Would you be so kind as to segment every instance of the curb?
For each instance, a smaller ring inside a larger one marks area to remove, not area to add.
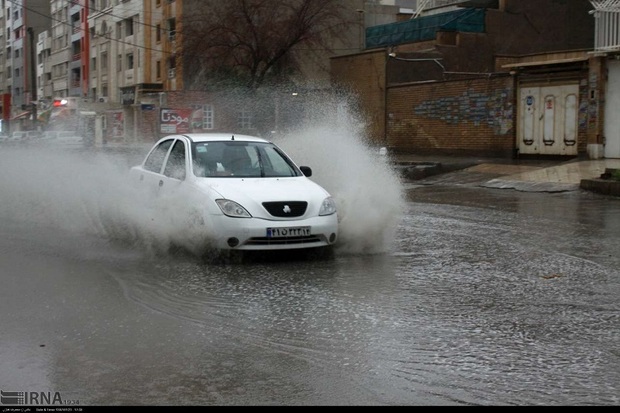
[[[580,187],[585,190],[605,195],[620,197],[620,181],[610,180],[612,179],[605,179],[597,178],[595,179],[585,179],[581,180]]]
[[[611,168],[606,168],[605,173],[602,174],[600,178],[588,179],[582,179],[580,183],[580,188],[589,191],[605,195],[620,197],[620,181],[616,179],[612,179],[612,176],[620,170]]]
[[[444,164],[440,162],[410,161],[394,162],[394,167],[403,178],[410,180],[418,180],[437,175],[464,169],[477,165],[477,162],[466,162],[466,161],[458,163]]]
[[[538,182],[516,181],[511,181],[497,178],[480,185],[482,187],[496,189],[511,189],[523,192],[537,192],[556,193],[577,191],[580,188],[578,184],[550,182]]]

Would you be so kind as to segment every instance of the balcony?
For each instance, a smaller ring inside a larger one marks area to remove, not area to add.
[[[620,0],[614,0],[596,1],[592,0],[591,3],[595,9],[591,12],[595,18],[595,51],[602,52],[616,51],[620,50]]]

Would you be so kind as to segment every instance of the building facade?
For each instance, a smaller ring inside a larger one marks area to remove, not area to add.
[[[0,54],[0,91],[2,95],[5,132],[22,129],[72,130],[82,127],[84,119],[88,123],[86,131],[96,143],[110,142],[129,143],[156,139],[173,129],[161,116],[176,117],[190,113],[194,130],[201,131],[235,127],[251,134],[274,127],[266,127],[265,113],[253,113],[258,107],[243,103],[233,114],[225,112],[236,106],[228,98],[198,91],[184,71],[184,65],[193,63],[183,58],[181,37],[183,16],[205,6],[205,2],[193,0],[2,0],[1,35],[6,46]],[[346,0],[353,24],[350,31],[335,47],[338,52],[360,50],[362,28],[355,26],[361,20],[387,22],[389,14],[382,8],[380,18],[371,18],[363,11],[371,3],[376,13],[381,9],[380,1]],[[314,52],[312,59],[307,59],[302,66],[304,71],[298,78],[298,83],[306,82],[314,88],[330,89],[329,56],[316,57]],[[288,107],[277,95],[273,100],[271,119],[285,117],[278,109]],[[29,40],[26,36],[29,24],[36,28]],[[30,56],[34,49],[37,64]]]
[[[3,130],[10,128],[10,119],[23,120],[36,113],[38,97],[36,51],[39,34],[49,29],[50,25],[50,0],[12,0],[2,2],[3,15],[2,28],[3,51],[0,60],[2,64],[2,75],[0,87],[0,94],[2,94]]]
[[[444,8],[434,7],[429,15],[422,13],[409,21],[368,28],[367,33],[367,50],[362,53],[332,58],[332,70],[334,82],[356,90],[374,126],[371,133],[376,143],[403,152],[467,154],[502,156],[540,155],[597,157],[598,147],[604,139],[604,96],[607,85],[607,63],[594,51],[595,23],[591,1],[579,0],[569,2],[525,0],[489,0],[452,2]]]
[[[181,32],[184,15],[205,6],[204,2],[196,0],[2,0],[0,40],[7,46],[0,51],[0,90],[3,104],[2,111],[3,129],[5,133],[20,129],[73,130],[78,128],[98,143],[110,142],[129,143],[155,139],[172,130],[171,124],[161,117],[192,117],[192,131],[203,131],[232,128],[250,133],[259,133],[273,129],[286,118],[286,109],[293,105],[285,96],[269,96],[271,114],[267,115],[265,107],[244,102],[232,103],[230,97],[197,91],[185,74],[183,58]],[[345,0],[345,10],[350,11],[351,31],[335,41],[334,49],[338,54],[362,50],[364,26],[395,21],[399,6],[415,7],[416,0],[391,1]],[[302,50],[302,72],[295,81],[302,88],[316,90],[330,90],[329,58],[327,54],[305,55]]]

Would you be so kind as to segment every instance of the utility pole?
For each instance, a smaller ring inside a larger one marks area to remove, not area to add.
[[[31,91],[32,118],[32,122],[33,130],[37,130],[38,117],[37,110],[37,88],[36,79],[37,71],[36,52],[34,38],[34,29],[31,27],[26,28],[30,38],[30,56],[31,64],[30,62],[31,72],[31,83],[30,87]]]

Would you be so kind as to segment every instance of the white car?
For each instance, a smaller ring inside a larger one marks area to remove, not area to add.
[[[16,143],[17,142],[22,142],[34,140],[40,138],[40,133],[36,131],[14,131],[10,136],[8,140],[10,142]]]
[[[78,147],[84,146],[84,141],[83,137],[79,136],[75,132],[67,131],[45,131],[38,142],[52,144],[64,147],[68,146],[69,147],[73,146]]]
[[[200,215],[200,225],[204,225],[204,233],[213,247],[218,250],[282,250],[326,247],[330,249],[338,239],[338,219],[335,201],[326,190],[310,179],[312,172],[309,167],[299,167],[276,145],[261,138],[241,135],[208,133],[204,134],[172,135],[159,140],[150,151],[141,165],[131,168],[130,175],[133,181],[150,189],[161,199],[175,199],[195,208],[191,213]]]

